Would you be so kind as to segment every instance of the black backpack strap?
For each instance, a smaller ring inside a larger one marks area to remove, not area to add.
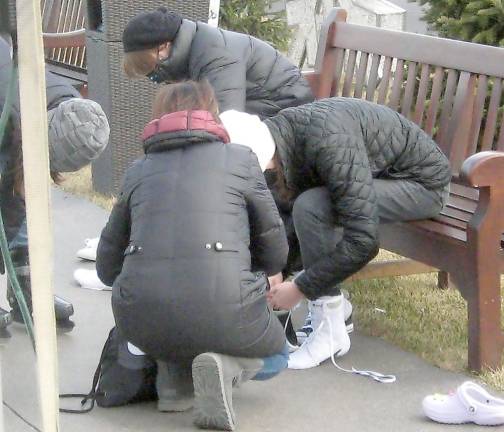
[[[65,398],[83,398],[81,401],[81,408],[90,400],[91,404],[88,408],[74,409],[59,408],[60,413],[64,413],[81,414],[90,412],[95,406],[96,398],[100,393],[96,391],[97,386],[100,378],[102,365],[103,360],[110,344],[112,340],[112,334],[115,330],[115,326],[109,333],[109,335],[101,353],[99,362],[93,378],[92,387],[88,394],[80,394],[74,393],[60,394],[59,397],[60,399]]]

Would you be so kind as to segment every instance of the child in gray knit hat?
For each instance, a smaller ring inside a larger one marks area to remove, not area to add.
[[[50,165],[52,171],[61,172],[69,172],[76,171],[98,157],[107,145],[110,131],[106,116],[99,104],[91,100],[77,98],[73,98],[61,103],[55,108],[48,111],[48,130]]]
[[[79,92],[66,80],[47,71],[46,77],[47,106],[49,127],[48,132],[51,175],[56,181],[60,172],[76,171],[100,155],[108,143],[109,133],[108,121],[101,107],[93,101],[81,99]],[[31,286],[29,273],[28,242],[24,194],[22,162],[20,101],[17,92],[13,102],[6,135],[0,145],[0,205],[10,253],[19,282],[28,305],[31,311]],[[9,86],[12,60],[12,47],[8,38],[0,36],[0,111],[2,111]],[[73,304],[54,295],[54,305],[57,324],[60,329],[67,331],[73,329],[73,322],[69,319],[73,313]],[[22,319],[17,301],[8,285],[7,298],[12,309],[10,313],[0,308],[0,331],[5,333],[5,329],[12,319],[18,322]],[[0,273],[3,273],[3,264],[0,258]]]

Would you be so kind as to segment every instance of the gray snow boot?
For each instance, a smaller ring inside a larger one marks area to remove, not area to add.
[[[195,395],[195,406],[194,423],[199,427],[205,429],[213,429],[233,431],[237,425],[232,403],[232,388],[237,387],[243,382],[251,379],[260,371],[264,364],[262,359],[237,357],[213,353],[204,353],[197,356],[193,361],[192,370]]]

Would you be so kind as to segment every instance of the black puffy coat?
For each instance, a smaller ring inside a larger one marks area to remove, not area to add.
[[[155,134],[144,141],[145,156],[128,169],[120,196],[102,233],[97,254],[97,269],[100,279],[107,285],[113,285],[112,304],[117,325],[128,340],[156,358],[171,360],[191,358],[202,352],[211,351],[249,357],[261,357],[280,352],[285,344],[285,337],[278,319],[268,309],[265,295],[267,280],[264,272],[269,275],[279,272],[285,264],[288,248],[283,226],[255,155],[247,147],[223,143],[223,134],[228,135],[205,111],[194,111],[188,120],[186,112],[170,114],[147,126],[144,135]],[[192,130],[185,129],[190,123]]]
[[[304,294],[311,299],[327,294],[334,286],[359,270],[378,253],[378,222],[377,201],[372,178],[383,178],[415,181],[432,190],[441,190],[451,181],[449,161],[432,139],[415,124],[389,108],[362,100],[341,98],[330,98],[282,111],[276,116],[265,121],[274,138],[287,184],[294,192],[294,197],[313,187],[326,186],[330,193],[334,213],[344,230],[343,238],[332,253],[324,257],[296,278],[296,282]]]
[[[269,117],[277,113],[281,109],[310,102],[314,99],[308,83],[302,75],[299,69],[278,51],[265,42],[251,36],[216,28],[204,23],[184,20],[171,49],[169,57],[161,64],[160,79],[167,81],[176,81],[186,79],[198,80],[207,79],[213,87],[218,99],[221,112],[232,109],[258,115],[262,118]]]

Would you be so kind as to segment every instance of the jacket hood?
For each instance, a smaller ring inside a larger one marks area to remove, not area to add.
[[[175,39],[172,43],[171,50],[169,56],[160,63],[160,67],[156,78],[156,82],[176,81],[187,77],[188,66],[189,62],[191,47],[194,36],[197,30],[197,26],[195,22],[184,19]]]
[[[230,141],[228,134],[222,125],[217,123],[210,112],[201,110],[194,111],[181,111],[167,114],[158,119],[153,120],[145,126],[142,136],[143,144],[145,153],[159,152],[194,144],[197,143],[219,141],[226,143]]]

